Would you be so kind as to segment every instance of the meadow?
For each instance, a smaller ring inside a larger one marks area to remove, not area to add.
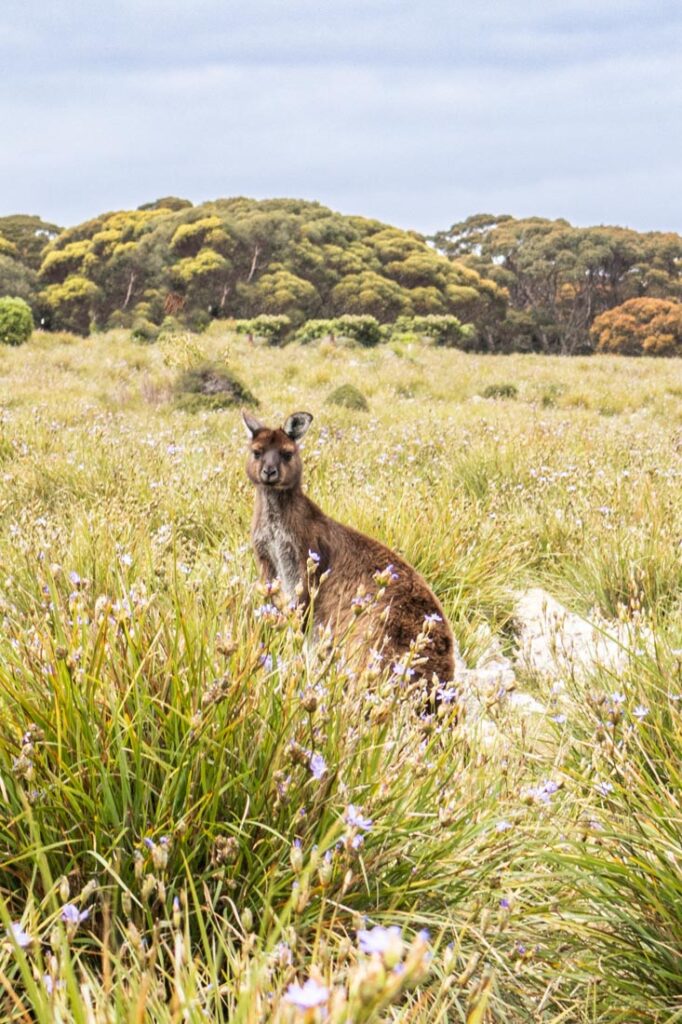
[[[469,1024],[671,1024],[682,1019],[682,369],[680,361],[610,357],[484,356],[399,342],[368,349],[330,345],[257,347],[215,325],[204,334],[140,345],[122,331],[82,338],[36,333],[24,347],[0,350],[0,1021],[152,1022],[465,1022]],[[547,706],[542,742],[513,725],[503,695],[487,708],[505,742],[483,745],[465,728],[466,710],[455,687],[431,714],[381,665],[355,675],[337,644],[309,642],[303,621],[259,583],[248,537],[253,494],[244,472],[245,434],[237,408],[192,413],[176,407],[173,388],[179,373],[206,358],[222,359],[260,400],[259,415],[270,424],[304,408],[316,418],[303,444],[306,489],[327,513],[383,540],[417,566],[441,599],[467,665],[473,666],[493,636],[511,659],[517,643],[516,594],[539,585],[575,612],[625,622],[635,638],[624,669],[553,679],[519,670],[518,685]],[[343,382],[361,388],[368,412],[329,405],[327,395]]]

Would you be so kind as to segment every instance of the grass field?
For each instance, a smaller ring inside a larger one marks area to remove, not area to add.
[[[0,1021],[170,1021],[461,1021],[470,1024],[662,1024],[682,1019],[682,363],[612,358],[488,357],[399,344],[376,348],[255,348],[214,328],[206,335],[143,346],[118,333],[86,339],[36,335],[24,348],[0,350],[0,615]],[[305,408],[316,418],[303,444],[307,491],[329,514],[376,536],[406,556],[427,578],[444,604],[464,657],[472,666],[493,634],[514,655],[516,593],[540,585],[576,612],[623,620],[650,641],[634,647],[626,671],[568,678],[566,712],[556,715],[554,681],[526,675],[518,682],[549,708],[543,744],[507,727],[504,707],[490,709],[508,743],[484,749],[463,728],[458,696],[427,717],[385,673],[354,677],[338,649],[308,644],[296,613],[266,610],[248,538],[253,495],[244,473],[244,432],[237,409],[191,414],[174,408],[173,386],[179,372],[201,357],[221,357],[258,398],[266,423]],[[361,387],[371,409],[362,413],[325,404],[341,382]]]

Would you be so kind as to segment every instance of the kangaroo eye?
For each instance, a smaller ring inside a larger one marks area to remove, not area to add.
[[[284,462],[290,462],[294,453],[286,451],[281,453],[281,457]]]
[[[252,454],[255,460],[260,460],[262,456],[262,452],[258,450],[253,450]]]

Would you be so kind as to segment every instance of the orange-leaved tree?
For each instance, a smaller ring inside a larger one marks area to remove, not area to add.
[[[639,355],[682,356],[682,303],[674,300],[644,297],[631,299],[599,315],[594,321],[590,332],[598,350],[626,355]]]

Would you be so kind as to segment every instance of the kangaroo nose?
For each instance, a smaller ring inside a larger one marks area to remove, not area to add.
[[[263,467],[261,474],[261,478],[266,482],[272,482],[278,478],[278,469],[275,467]]]

